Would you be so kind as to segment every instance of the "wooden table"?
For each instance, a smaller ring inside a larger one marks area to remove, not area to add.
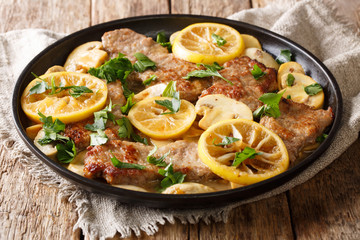
[[[360,239],[360,193],[359,189],[360,177],[360,140],[358,139],[343,155],[309,181],[287,192],[271,198],[240,206],[232,212],[227,223],[214,223],[207,225],[202,222],[194,225],[177,223],[173,225],[168,223],[161,227],[155,236],[141,235],[142,239]],[[44,28],[63,33],[69,33],[106,21],[139,15],[176,13],[199,14],[225,17],[242,9],[261,7],[275,0],[180,0],[120,0],[116,1],[96,0],[0,0],[0,32],[26,28]],[[81,230],[73,231],[73,227],[77,219],[75,208],[72,204],[59,198],[57,189],[45,185],[35,178],[20,164],[11,160],[5,149],[1,147],[0,152],[0,239],[83,239]],[[360,0],[345,1],[337,0],[338,12],[360,27]]]

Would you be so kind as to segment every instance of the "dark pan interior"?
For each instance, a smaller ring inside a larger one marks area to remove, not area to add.
[[[312,54],[297,44],[279,35],[264,29],[245,23],[214,17],[187,15],[154,15],[124,19],[97,25],[74,33],[56,42],[37,55],[25,68],[17,81],[13,95],[13,116],[19,135],[30,149],[37,157],[60,175],[87,190],[116,198],[120,201],[128,203],[160,208],[201,208],[224,205],[257,196],[273,189],[289,181],[309,167],[328,147],[332,141],[336,132],[339,128],[342,110],[342,97],[336,81],[328,69]],[[278,55],[282,49],[288,49],[296,56],[294,60],[302,65],[308,75],[315,79],[323,86],[326,99],[324,107],[330,106],[333,110],[335,116],[333,124],[327,131],[329,135],[319,148],[305,159],[285,172],[273,178],[248,186],[236,189],[203,194],[179,195],[165,195],[153,193],[146,193],[117,188],[78,175],[68,170],[49,158],[36,148],[25,132],[27,120],[20,106],[20,97],[27,84],[33,79],[31,72],[40,75],[53,65],[63,65],[70,52],[76,47],[85,42],[96,40],[100,40],[104,32],[125,27],[154,38],[159,31],[164,31],[167,36],[195,22],[216,22],[229,25],[237,29],[240,33],[252,35],[259,39],[264,49],[274,56]]]

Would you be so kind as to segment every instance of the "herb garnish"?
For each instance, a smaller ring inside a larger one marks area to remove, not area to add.
[[[316,138],[316,142],[320,143],[324,141],[328,136],[328,134],[323,133],[323,134],[319,136]]]
[[[291,73],[289,73],[286,80],[286,85],[288,86],[292,86],[294,82],[295,78]]]
[[[146,145],[148,145],[147,139],[146,138],[142,138],[134,132],[132,125],[128,118],[124,117],[123,117],[115,121],[119,127],[118,132],[119,137],[122,138],[130,138],[137,142],[140,142]]]
[[[290,50],[281,50],[280,54],[278,55],[276,59],[275,59],[278,64],[283,64],[283,63],[291,61],[292,53],[291,54]]]
[[[304,88],[305,91],[307,95],[312,96],[317,94],[323,90],[320,84],[316,83],[309,85]]]
[[[56,146],[57,152],[58,150],[57,157],[58,161],[59,161],[62,163],[70,163],[75,157],[77,152],[76,151],[75,143],[74,143],[71,139],[64,144],[57,144]]]
[[[179,92],[176,91],[176,81],[170,81],[164,90],[162,94],[163,97],[167,97],[171,98],[171,101],[167,99],[163,100],[155,100],[155,104],[156,103],[167,108],[170,112],[164,112],[160,114],[162,115],[169,114],[173,114],[178,112],[180,110],[181,102],[179,95]]]
[[[260,67],[259,68],[257,64],[256,63],[253,67],[252,71],[251,69],[250,71],[254,78],[257,80],[266,74],[266,73],[262,71]]]
[[[108,140],[108,138],[104,131],[99,129],[98,129],[96,133],[91,133],[90,136],[91,137],[90,144],[92,146],[105,144]]]
[[[131,169],[135,169],[142,170],[146,168],[147,167],[139,164],[134,164],[130,163],[122,162],[118,159],[116,158],[114,154],[112,154],[113,157],[111,159],[112,164],[117,168],[124,169],[122,168]]]
[[[166,167],[165,169],[159,169],[158,172],[161,175],[165,177],[161,182],[161,184],[162,190],[163,190],[175,184],[182,183],[184,180],[186,176],[186,174],[182,174],[181,172],[174,172],[172,163],[169,163]]]
[[[172,46],[170,42],[168,41],[167,40],[167,39],[164,32],[159,32],[157,35],[156,42],[160,44],[162,46],[167,48],[170,53],[172,52]]]
[[[52,91],[48,94],[51,95],[56,94],[61,92],[65,90],[69,90],[69,93],[72,97],[77,98],[81,96],[82,94],[87,93],[93,93],[93,91],[87,87],[85,86],[73,86],[75,85],[63,87],[65,86],[56,86],[54,77],[52,77],[51,82],[51,86],[43,79],[36,75],[37,74],[32,73],[33,76],[41,80],[41,82],[37,82],[29,91],[29,95],[36,94],[40,94],[46,92],[47,90],[51,90]]]
[[[256,110],[253,112],[253,116],[255,119],[259,119],[263,116],[265,115],[276,118],[280,116],[279,103],[281,99],[281,98],[285,91],[282,92],[282,93],[275,94],[277,93],[265,93],[258,99],[264,103],[264,105],[260,107]]]
[[[85,129],[92,131],[103,130],[105,130],[106,124],[106,123],[108,119],[114,122],[115,122],[115,117],[111,112],[114,106],[110,99],[110,102],[108,106],[101,110],[94,113],[94,124],[89,124],[85,125]]]
[[[227,42],[225,39],[218,35],[214,33],[211,35],[211,37],[213,41],[213,43],[217,44],[218,46],[222,46],[226,44]]]
[[[122,113],[126,115],[128,115],[128,114],[130,110],[130,109],[137,103],[133,102],[134,93],[132,93],[127,99],[127,101],[125,105],[120,107]]]
[[[147,162],[148,162],[155,165],[159,167],[163,167],[167,166],[167,164],[164,160],[170,153],[170,151],[169,151],[159,158],[157,158],[153,156],[152,156],[157,150],[158,149],[156,145],[155,145],[153,150],[149,152],[149,153],[147,157]]]
[[[216,144],[214,143],[215,139],[214,138],[213,144],[216,146],[225,146],[240,140],[240,139],[232,137],[229,137],[227,136],[223,138],[221,143]]]
[[[126,58],[124,54],[120,53],[119,53],[118,57],[109,60],[99,67],[97,68],[90,68],[88,72],[90,74],[94,76],[99,78],[104,79],[108,82],[106,83],[114,82],[118,79],[120,80],[124,88],[126,78],[127,78],[129,74],[133,71],[133,67],[132,64],[128,58]]]
[[[287,95],[286,99],[291,99],[291,95]]]
[[[157,76],[155,75],[151,75],[149,78],[144,81],[143,80],[143,85],[147,86],[151,84],[151,83],[157,79]]]
[[[138,52],[134,54],[137,60],[134,64],[134,67],[135,71],[139,72],[143,72],[148,68],[152,68],[150,69],[155,70],[156,68],[156,63],[154,62],[145,55],[141,53]]]
[[[232,164],[232,166],[238,167],[244,160],[249,159],[254,159],[256,155],[261,155],[264,153],[260,152],[256,152],[256,150],[252,148],[246,146],[242,152],[236,152],[234,160]]]
[[[40,112],[37,113],[40,117],[40,121],[44,123],[43,128],[45,135],[42,139],[38,140],[38,144],[43,145],[48,144],[54,141],[60,141],[64,142],[69,141],[69,138],[61,135],[59,133],[65,130],[65,124],[58,119],[56,118],[54,122],[53,123],[52,116],[50,116],[46,117],[45,115]]]
[[[220,78],[232,85],[234,84],[229,80],[223,77],[218,71],[219,70],[223,69],[223,67],[221,66],[216,62],[215,61],[213,65],[209,65],[200,63],[197,64],[198,67],[203,66],[207,69],[205,70],[195,70],[188,73],[187,76],[183,77],[185,79],[189,79],[192,77],[196,77],[201,78],[215,76]]]

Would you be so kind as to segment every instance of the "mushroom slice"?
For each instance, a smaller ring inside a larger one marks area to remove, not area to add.
[[[57,154],[57,150],[55,146],[52,144],[50,144],[40,145],[38,141],[44,137],[45,135],[45,131],[42,129],[41,129],[36,136],[34,140],[34,143],[37,148],[50,158],[55,160],[56,154]]]
[[[213,95],[208,95],[201,98],[197,102],[195,106],[195,110],[198,115],[203,115],[203,118],[199,122],[199,127],[205,130],[212,125],[222,120],[243,118],[246,119],[253,120],[252,112],[248,106],[241,102],[230,98],[225,96],[221,94],[215,94]]]
[[[310,85],[316,83],[316,81],[310,77],[300,73],[291,73],[294,78],[293,84],[291,86],[287,86],[286,82],[288,77],[288,74],[284,74],[281,79],[281,85],[286,87],[279,92],[284,92],[283,97],[286,98],[290,98],[293,102],[303,103],[316,109],[318,109],[322,107],[324,102],[324,92],[322,91],[316,94],[317,95],[310,96],[306,93],[304,89],[305,87]]]
[[[186,182],[188,183],[182,183],[173,185],[169,187],[162,192],[164,194],[191,194],[204,193],[212,192],[216,191],[212,188],[202,184],[190,182]]]
[[[270,54],[263,51],[257,48],[246,48],[243,53],[242,55],[244,55],[250,57],[251,59],[255,59],[259,62],[263,63],[265,66],[269,68],[273,68],[277,70],[279,69],[279,65],[275,60]]]
[[[26,128],[26,130],[27,136],[33,140],[35,139],[39,132],[42,128],[42,124],[37,124],[30,126]]]
[[[163,83],[160,83],[147,88],[147,89],[144,90],[135,95],[134,94],[133,100],[136,102],[138,102],[145,99],[146,98],[158,97],[162,95],[163,92],[167,85]]]
[[[257,48],[261,50],[262,50],[262,48],[260,42],[259,43],[258,39],[251,35],[245,34],[241,34],[242,37],[245,44],[245,48]]]
[[[121,188],[129,190],[144,192],[149,192],[143,188],[137,186],[131,185],[111,185],[118,188]]]
[[[72,51],[68,57],[64,65],[65,70],[69,72],[77,72],[86,73],[91,67],[95,67],[95,68],[100,66],[108,59],[108,55],[106,51],[102,50],[103,48],[101,41],[91,41],[93,42],[88,42],[79,46]]]
[[[78,174],[79,175],[84,176],[84,159],[87,151],[85,150],[86,151],[82,151],[78,153],[77,153],[74,159],[67,167],[67,169]]]
[[[281,79],[285,73],[287,75],[290,73],[300,73],[305,74],[305,72],[303,68],[299,63],[291,61],[292,62],[287,62],[280,65],[277,76],[278,85],[279,89],[280,90],[286,87],[286,85],[281,85],[283,84],[281,80]]]

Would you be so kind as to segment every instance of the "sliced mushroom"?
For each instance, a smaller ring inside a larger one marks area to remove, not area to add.
[[[263,63],[266,67],[271,68],[273,68],[277,70],[279,69],[279,65],[275,60],[270,54],[263,51],[257,48],[246,48],[243,53],[243,55],[250,57],[251,59],[255,59],[259,62]]]
[[[98,41],[91,41],[93,42],[88,42],[79,46],[72,51],[68,57],[64,65],[65,70],[71,72],[78,72],[85,73],[92,67],[99,67],[108,59],[108,55],[106,51],[102,50],[103,48],[102,43]]]
[[[112,186],[125,189],[130,190],[144,192],[149,192],[143,188],[137,186],[131,185],[112,185]]]
[[[295,73],[300,73],[305,74],[305,72],[303,68],[299,63],[291,61],[292,62],[287,62],[280,65],[278,72],[277,77],[279,87],[279,91],[280,90],[286,87],[286,85],[282,85],[282,83],[281,78],[282,78],[284,74]]]
[[[77,154],[73,161],[67,166],[67,169],[78,174],[79,175],[84,176],[84,159],[87,151],[86,150],[78,153]]]
[[[195,110],[198,115],[203,115],[203,118],[199,122],[199,127],[205,130],[212,125],[222,120],[233,119],[245,118],[246,119],[253,120],[252,112],[248,106],[241,102],[230,98],[225,96],[221,94],[215,94],[213,95],[208,95],[199,99],[195,106]]]
[[[138,102],[145,99],[145,98],[149,98],[161,96],[163,92],[167,85],[163,83],[161,83],[152,86],[140,92],[134,96],[133,100],[136,102]]]
[[[169,187],[162,192],[164,194],[191,194],[204,193],[212,192],[216,191],[212,188],[202,184],[196,183],[188,182],[186,183],[176,184]]]
[[[66,71],[64,67],[57,65],[51,67],[44,73],[47,74],[55,72],[61,72]]]
[[[245,48],[257,48],[261,50],[262,50],[262,48],[260,42],[259,43],[258,39],[251,35],[245,34],[241,34],[242,37],[245,45]]]
[[[324,92],[322,91],[315,95],[311,96],[310,96],[305,92],[304,88],[309,85],[316,83],[316,81],[310,77],[305,75],[301,73],[292,73],[293,77],[294,77],[294,81],[292,86],[287,86],[286,82],[288,75],[289,74],[284,74],[281,79],[281,85],[286,87],[284,89],[279,92],[284,92],[283,97],[286,98],[290,98],[293,102],[303,103],[316,109],[317,109],[321,108],[324,102]]]
[[[42,124],[37,124],[30,126],[26,128],[26,130],[27,136],[33,140],[35,139],[39,132],[42,128]]]
[[[34,143],[37,148],[50,158],[55,160],[56,154],[57,154],[57,150],[55,146],[52,144],[48,144],[42,145],[37,142],[45,136],[45,132],[42,128],[38,133],[34,140]]]

